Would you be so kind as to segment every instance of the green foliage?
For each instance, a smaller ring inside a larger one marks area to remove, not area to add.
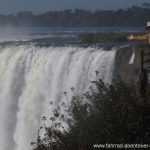
[[[26,11],[20,12],[15,15],[0,15],[0,26],[4,26],[8,25],[15,26],[24,26],[45,27],[99,27],[110,26],[127,27],[132,26],[141,27],[145,26],[145,24],[150,18],[150,4],[148,3],[143,3],[143,6],[133,6],[129,8],[125,9],[111,10],[102,10],[90,11],[81,9],[77,9],[71,10],[70,9],[59,11],[49,11],[45,13],[39,14],[34,14],[31,12]]]
[[[38,137],[37,142],[31,144],[35,145],[34,150],[89,150],[93,149],[93,144],[112,143],[133,143],[150,143],[150,110],[149,97],[144,98],[146,99],[141,98],[135,89],[135,85],[128,85],[120,81],[115,81],[110,85],[103,83],[101,79],[96,81],[92,81],[93,86],[90,87],[90,90],[81,96],[75,94],[76,93],[74,87],[72,90],[74,94],[72,100],[70,105],[64,104],[64,103],[59,107],[53,111],[54,115],[50,119],[52,122],[49,127],[44,126],[40,127],[45,129],[46,133],[44,138]],[[63,115],[61,112],[62,109],[65,113]],[[67,93],[64,94],[67,96]]]
[[[126,36],[127,38],[127,33],[84,33],[79,35],[79,40],[83,41],[84,42],[93,42],[108,41],[115,41],[119,42],[123,41],[127,41]]]

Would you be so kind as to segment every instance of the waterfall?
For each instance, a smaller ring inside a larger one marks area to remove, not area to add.
[[[112,78],[115,54],[115,48],[110,51],[105,51],[101,48],[95,47],[88,47],[88,48],[73,46],[62,46],[39,47],[32,45],[21,45],[17,46],[14,45],[10,46],[0,47],[0,119],[1,117],[0,126],[0,150],[31,150],[30,142],[34,141],[37,137],[37,132],[40,126],[42,117],[49,109],[48,105],[50,101],[53,101],[54,105],[57,106],[63,101],[65,100],[63,94],[65,90],[69,93],[71,87],[73,87],[80,93],[81,93],[87,90],[89,85],[89,82],[96,79],[95,71],[98,70],[99,72],[99,77],[106,82],[110,83]]]

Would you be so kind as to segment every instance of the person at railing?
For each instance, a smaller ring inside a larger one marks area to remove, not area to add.
[[[128,36],[127,37],[128,40],[134,40],[145,41],[146,43],[140,48],[141,56],[141,73],[140,78],[141,84],[140,89],[142,98],[143,97],[145,97],[146,93],[150,92],[150,21],[148,21],[146,27],[146,33],[142,35],[135,35],[131,34]],[[134,58],[133,58],[131,63],[130,63],[131,65],[134,61]],[[135,57],[135,53],[134,51],[132,55]]]

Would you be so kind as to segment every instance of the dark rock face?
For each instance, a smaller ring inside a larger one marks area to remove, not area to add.
[[[141,45],[135,45],[133,46],[126,46],[118,49],[116,55],[114,74],[114,77],[115,79],[119,77],[120,78],[124,81],[126,82],[130,82],[132,80],[134,82],[138,82],[140,80],[141,70],[141,52],[142,48],[145,48]],[[134,54],[135,52],[135,55],[133,63],[131,65],[129,62],[133,52]]]

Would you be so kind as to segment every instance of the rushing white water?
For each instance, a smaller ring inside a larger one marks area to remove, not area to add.
[[[48,103],[52,100],[55,105],[59,105],[60,102],[64,100],[63,95],[63,91],[70,91],[70,87],[74,87],[78,92],[82,92],[86,90],[88,86],[89,81],[96,79],[95,71],[98,70],[99,72],[99,77],[103,79],[106,82],[111,82],[113,71],[114,62],[115,54],[115,50],[109,51],[105,51],[101,49],[97,48],[85,48],[69,46],[61,47],[50,47],[44,48],[36,47],[32,45],[21,45],[23,46],[0,47],[0,119],[1,117],[0,126],[0,150],[31,150],[30,142],[36,139],[37,135],[37,130],[39,129],[41,122],[41,117],[47,112],[48,108]]]
[[[135,50],[133,50],[132,54],[129,61],[129,64],[133,64],[134,63],[135,55]]]

